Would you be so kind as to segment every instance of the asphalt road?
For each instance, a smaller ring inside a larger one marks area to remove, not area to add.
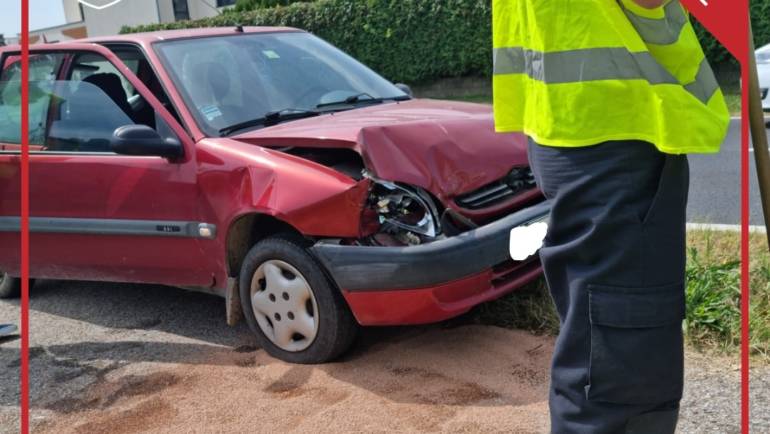
[[[741,220],[740,209],[740,148],[741,144],[740,119],[732,119],[730,125],[730,130],[720,153],[712,155],[693,155],[689,157],[691,169],[691,179],[690,198],[688,210],[688,221],[692,223],[724,224],[739,225]],[[751,184],[750,205],[750,225],[763,225],[763,220],[759,192],[759,187],[752,153],[750,157],[750,180]]]

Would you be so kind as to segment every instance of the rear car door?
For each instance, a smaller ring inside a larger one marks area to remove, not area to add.
[[[30,142],[35,143],[30,156],[31,276],[39,278],[95,280],[157,283],[182,286],[209,287],[214,284],[212,270],[208,269],[205,252],[216,232],[214,224],[200,221],[194,145],[181,126],[119,59],[103,47],[71,44],[65,48],[33,50],[33,55],[53,56],[48,70],[43,69],[30,78],[30,109],[35,103],[40,106],[35,132],[30,132]],[[177,141],[184,150],[184,157],[172,159],[156,156],[119,155],[111,150],[113,131],[125,125],[147,125],[168,141]],[[0,267],[12,271],[12,252],[18,238],[18,200],[20,189],[18,176],[7,176],[4,180],[0,212]],[[9,141],[0,152],[0,172],[15,173],[19,157],[19,144]],[[0,84],[14,82],[10,73]]]

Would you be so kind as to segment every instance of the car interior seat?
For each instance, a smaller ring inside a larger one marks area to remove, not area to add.
[[[120,79],[119,76],[113,73],[97,73],[87,77],[82,81],[84,82],[92,84],[98,87],[115,102],[118,107],[127,115],[131,118],[134,118],[132,109],[128,101],[127,95]]]

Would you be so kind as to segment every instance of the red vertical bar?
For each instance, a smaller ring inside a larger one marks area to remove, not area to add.
[[[741,391],[741,425],[743,434],[749,434],[750,413],[749,400],[749,282],[750,259],[749,252],[749,129],[749,86],[742,86],[742,115],[741,130],[742,134],[741,149],[741,269]],[[748,62],[744,61],[742,65],[742,83],[749,83],[749,75]]]
[[[20,422],[21,434],[29,434],[29,139],[29,106],[28,102],[29,98],[29,0],[22,0],[21,9],[21,43],[22,55],[21,59],[22,71],[21,102],[21,230],[21,279],[22,283],[21,306],[21,373],[20,377],[21,397],[20,405],[21,409]]]

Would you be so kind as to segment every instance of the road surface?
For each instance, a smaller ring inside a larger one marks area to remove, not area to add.
[[[689,157],[691,169],[691,180],[690,199],[688,209],[688,222],[696,223],[740,225],[740,150],[741,143],[740,124],[740,119],[732,119],[730,125],[730,130],[719,154],[709,155],[693,155]],[[763,221],[757,177],[752,153],[750,157],[750,178],[751,182],[750,209],[750,225],[762,225]]]

